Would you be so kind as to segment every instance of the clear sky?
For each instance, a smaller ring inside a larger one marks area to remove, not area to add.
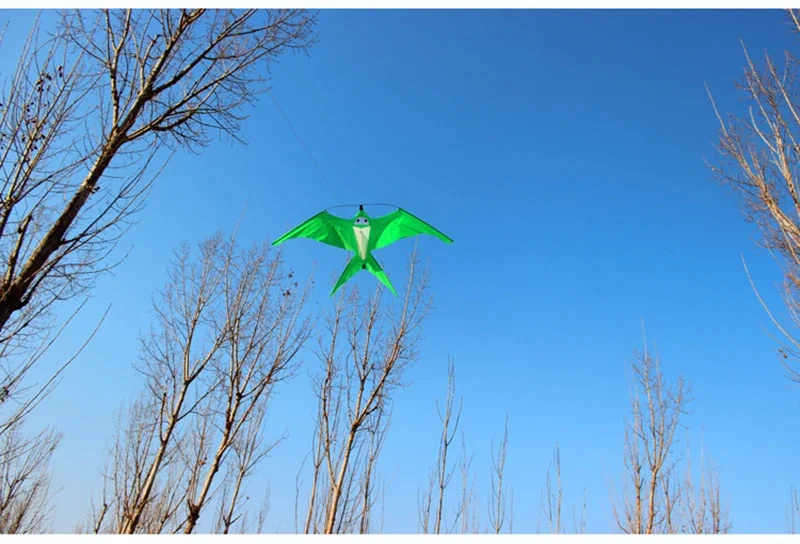
[[[104,446],[110,438],[114,413],[137,385],[131,367],[138,331],[149,325],[149,296],[163,284],[170,253],[183,241],[194,242],[218,230],[232,231],[244,209],[241,242],[270,239],[322,209],[339,203],[390,202],[414,212],[456,240],[448,247],[432,238],[418,240],[432,271],[436,310],[426,324],[423,359],[408,372],[414,385],[398,394],[381,474],[388,482],[385,530],[416,532],[417,493],[436,457],[438,425],[434,399],[445,393],[447,356],[455,357],[458,391],[466,402],[461,424],[478,468],[482,519],[486,519],[490,445],[509,413],[508,479],[514,486],[515,533],[534,530],[548,461],[556,441],[561,445],[566,509],[587,493],[589,532],[613,530],[608,484],[621,476],[623,419],[629,408],[625,364],[641,343],[641,319],[657,344],[669,377],[682,373],[693,384],[695,400],[688,422],[703,433],[707,452],[717,461],[735,532],[784,532],[790,482],[798,483],[798,393],[784,377],[764,313],[750,288],[740,260],[743,254],[767,301],[781,309],[773,285],[780,278],[768,255],[754,246],[754,229],[743,221],[735,195],[715,182],[702,158],[716,159],[712,145],[718,127],[703,83],[709,84],[722,111],[743,111],[732,85],[744,67],[741,38],[755,56],[799,47],[778,11],[322,11],[318,29],[322,41],[306,56],[284,57],[273,69],[273,93],[322,169],[318,170],[267,96],[262,98],[244,125],[245,146],[220,141],[200,155],[182,154],[169,164],[126,242],[134,251],[114,275],[103,278],[73,332],[76,343],[111,302],[111,313],[100,333],[31,421],[32,428],[49,421],[64,432],[64,441],[54,464],[60,486],[56,530],[71,531],[99,488]],[[281,391],[271,418],[276,434],[288,429],[290,437],[266,463],[255,488],[268,477],[273,497],[269,530],[293,530],[294,475],[309,447],[313,412],[305,372]],[[311,241],[285,245],[285,260],[303,277],[315,270],[314,308],[329,308],[328,290],[342,267],[342,253]],[[380,251],[385,269],[399,286],[412,240]],[[27,29],[32,13],[4,11],[0,17],[11,22],[7,47],[12,48]],[[371,287],[375,281],[365,273],[357,284]]]

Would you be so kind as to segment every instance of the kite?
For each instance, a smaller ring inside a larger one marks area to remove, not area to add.
[[[395,211],[379,217],[369,217],[364,210],[364,206],[360,204],[358,213],[351,219],[335,216],[324,210],[302,223],[273,242],[273,246],[294,238],[307,238],[350,251],[354,253],[332,290],[331,297],[340,287],[361,270],[368,270],[397,297],[397,293],[389,279],[373,255],[373,251],[387,246],[399,240],[421,234],[428,234],[436,237],[448,244],[454,242],[449,237],[419,218],[400,208]]]

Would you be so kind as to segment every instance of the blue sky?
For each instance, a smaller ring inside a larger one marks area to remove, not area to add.
[[[285,57],[272,68],[274,94],[321,168],[317,169],[267,96],[261,99],[244,125],[245,146],[220,141],[199,155],[178,155],[161,176],[138,224],[124,240],[134,251],[114,275],[103,278],[67,344],[76,343],[111,302],[111,313],[97,336],[30,424],[54,423],[65,435],[54,466],[60,485],[56,530],[71,531],[96,491],[115,412],[136,387],[132,365],[138,331],[149,325],[149,296],[163,284],[171,252],[182,242],[233,229],[242,213],[241,242],[271,239],[321,209],[340,204],[389,201],[430,221],[457,241],[448,247],[429,237],[418,244],[432,270],[436,310],[427,322],[422,359],[407,375],[415,383],[397,396],[382,471],[388,483],[385,530],[415,532],[417,492],[436,456],[437,424],[435,398],[445,393],[447,356],[455,357],[458,389],[465,403],[462,425],[478,471],[482,519],[486,519],[490,445],[509,413],[508,477],[515,487],[515,532],[533,531],[548,462],[556,441],[561,447],[566,509],[587,493],[589,532],[613,530],[608,487],[622,475],[623,418],[629,409],[625,365],[641,342],[641,319],[658,347],[668,376],[684,375],[693,385],[695,401],[688,422],[703,433],[708,455],[717,461],[735,532],[784,532],[790,482],[800,484],[796,462],[798,393],[784,376],[764,314],[749,285],[740,261],[743,254],[767,301],[781,310],[773,285],[780,278],[769,256],[755,247],[753,227],[743,222],[735,196],[714,181],[702,158],[713,159],[717,124],[703,84],[709,84],[722,111],[743,111],[732,84],[743,71],[742,38],[754,55],[797,47],[781,12],[771,11],[322,11],[318,29],[322,41],[306,56]],[[273,495],[269,530],[292,530],[295,473],[310,444],[312,407],[305,371],[280,393],[271,422],[290,437],[268,461],[256,487],[268,477]],[[314,308],[329,308],[328,292],[343,263],[340,251],[310,242],[286,244],[285,259],[302,277],[315,272]],[[399,286],[413,241],[407,240],[381,251],[384,267]],[[15,47],[33,14],[5,11],[0,16],[11,23],[5,47]],[[366,273],[356,279],[358,285],[375,285]]]

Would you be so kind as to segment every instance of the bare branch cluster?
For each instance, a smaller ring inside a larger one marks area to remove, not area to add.
[[[511,532],[513,521],[513,493],[509,504],[508,491],[505,485],[505,465],[507,457],[508,443],[508,416],[506,416],[503,437],[496,452],[492,443],[492,471],[490,476],[491,492],[488,508],[489,530],[495,534],[500,534],[505,526],[508,525],[508,532]],[[509,516],[509,505],[512,511]],[[507,514],[511,519],[506,520]]]
[[[721,182],[732,187],[740,195],[745,218],[757,225],[763,235],[762,243],[771,253],[782,270],[784,277],[782,292],[789,318],[795,327],[800,326],[800,226],[800,190],[798,186],[798,165],[800,146],[800,102],[798,92],[798,58],[788,50],[779,62],[766,54],[761,65],[757,64],[743,45],[746,62],[744,74],[737,87],[749,104],[747,116],[728,115],[724,120],[711,97],[720,126],[718,148],[722,164],[709,166]],[[792,332],[775,318],[762,301],[773,322],[784,336],[786,343],[779,351],[785,363],[797,360],[800,355],[800,342]],[[800,12],[792,9],[787,10],[793,29],[800,33]],[[794,380],[800,380],[800,374],[787,363],[787,368]]]
[[[562,516],[563,498],[563,493],[561,477],[561,458],[559,445],[556,444],[552,462],[548,466],[545,489],[542,499],[542,509],[548,524],[549,532],[553,534],[559,534],[564,532]],[[555,474],[555,483],[552,481]]]
[[[310,321],[300,316],[309,290],[303,290],[264,244],[243,252],[238,249],[234,241],[218,235],[202,243],[195,258],[187,245],[178,252],[166,286],[154,303],[156,321],[143,338],[137,368],[144,377],[144,387],[120,425],[108,475],[111,497],[104,499],[106,523],[95,519],[94,528],[122,533],[194,532],[202,512],[218,497],[216,528],[225,534],[244,522],[240,509],[244,487],[249,475],[276,444],[265,439],[265,421],[269,403],[277,385],[294,374],[297,353],[310,334]]]
[[[49,466],[53,454],[62,437],[52,429],[47,429],[32,437],[25,436],[20,428],[22,422],[18,422],[0,436],[0,534],[38,534],[47,532],[52,498],[52,490]]]
[[[243,108],[265,89],[268,64],[287,51],[308,49],[313,43],[314,16],[302,10],[136,10],[66,11],[51,36],[40,43],[37,23],[22,49],[16,68],[0,94],[0,347],[0,404],[20,392],[25,376],[51,342],[55,324],[54,305],[88,292],[98,274],[115,265],[108,258],[141,207],[154,178],[148,174],[162,144],[196,149],[210,143],[213,130],[235,136],[245,115]],[[43,391],[27,391],[34,404]]]
[[[443,413],[439,405],[438,398],[436,404],[437,412],[442,428],[436,465],[430,476],[428,491],[424,496],[419,508],[420,526],[422,533],[442,534],[444,525],[444,532],[450,533],[455,529],[462,515],[468,515],[468,510],[464,508],[467,504],[463,500],[455,514],[453,522],[447,527],[444,507],[446,491],[453,477],[455,470],[455,466],[449,467],[448,462],[448,454],[459,427],[463,404],[463,399],[459,400],[458,408],[453,412],[455,397],[455,366],[452,358],[448,363],[448,374],[447,391]],[[430,527],[431,518],[433,512],[433,528]],[[436,489],[434,500],[434,488]]]
[[[709,92],[720,127],[717,148],[721,159],[720,164],[710,165],[718,180],[734,189],[740,197],[745,218],[756,225],[762,234],[761,244],[767,248],[782,271],[783,281],[781,292],[789,323],[776,317],[760,295],[745,265],[747,274],[755,293],[773,324],[780,331],[783,341],[778,353],[791,379],[800,382],[797,363],[800,358],[800,339],[797,334],[800,322],[800,191],[798,184],[800,157],[800,99],[799,58],[790,51],[785,51],[783,58],[775,58],[766,53],[760,62],[750,54],[742,42],[746,63],[743,76],[736,86],[748,105],[747,114],[722,116]],[[800,33],[800,10],[786,9],[789,25],[795,33]],[[795,502],[791,502],[790,512],[795,512]]]
[[[5,171],[0,216],[0,255],[7,266],[0,287],[0,330],[5,330],[10,317],[39,297],[37,308],[86,290],[140,204],[152,180],[143,181],[160,145],[178,145],[194,149],[209,144],[211,130],[235,136],[244,117],[242,107],[251,102],[267,81],[264,70],[270,62],[287,50],[305,50],[313,44],[313,16],[301,10],[198,10],[103,10],[89,15],[80,9],[64,13],[56,34],[41,47],[35,46],[34,33],[26,45],[16,71],[4,93],[0,113],[0,170]]]
[[[631,534],[719,533],[726,533],[730,527],[727,521],[727,513],[721,505],[719,481],[714,472],[706,472],[701,462],[701,481],[699,489],[694,486],[690,464],[687,460],[685,476],[679,473],[678,464],[682,459],[678,452],[677,435],[679,428],[685,428],[684,418],[687,414],[690,401],[690,386],[680,377],[673,384],[662,375],[659,356],[653,356],[646,350],[636,354],[630,365],[632,387],[631,396],[631,418],[625,424],[625,467],[626,481],[623,487],[621,505],[614,501],[613,510],[617,525],[622,532]]]
[[[347,290],[338,298],[333,313],[326,320],[325,334],[320,338],[318,355],[322,365],[321,371],[314,381],[314,389],[319,403],[312,449],[313,472],[307,512],[303,529],[305,533],[339,533],[368,532],[375,499],[375,466],[385,439],[392,397],[397,388],[404,385],[403,376],[407,367],[417,359],[421,324],[430,311],[431,301],[427,294],[428,274],[420,270],[415,252],[410,261],[406,291],[398,307],[383,304],[380,289],[370,298],[362,297],[356,289]]]
[[[683,509],[684,531],[693,534],[727,534],[732,527],[729,519],[727,510],[722,503],[721,494],[721,487],[718,470],[714,467],[707,467],[704,458],[704,450],[701,446],[700,453],[699,482],[695,483],[690,461],[687,454],[687,460],[683,485]]]
[[[210,143],[215,133],[237,137],[247,107],[267,86],[269,65],[286,52],[307,50],[314,42],[315,15],[302,10],[68,10],[44,39],[37,19],[19,54],[15,70],[4,80],[0,96],[0,341],[0,439],[18,440],[21,422],[55,387],[63,370],[76,356],[60,361],[51,377],[36,387],[27,378],[72,319],[60,325],[57,310],[62,303],[88,293],[98,275],[116,265],[110,258],[120,239],[134,221],[160,168],[151,168],[159,157],[168,158],[161,148],[197,150]],[[27,462],[13,455],[16,464],[40,466],[37,447],[47,451],[54,440],[40,435],[39,446],[23,448],[33,456]],[[130,431],[148,436],[146,427]],[[203,502],[202,485],[197,500]],[[147,408],[135,407],[135,414]]]

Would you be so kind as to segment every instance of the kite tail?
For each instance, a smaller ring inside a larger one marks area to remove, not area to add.
[[[366,259],[362,259],[356,254],[349,261],[331,292],[329,296],[332,296],[350,279],[357,273],[362,270],[366,270],[371,273],[380,281],[397,297],[397,294],[389,279],[375,258],[372,254],[368,254]]]
[[[397,293],[389,279],[373,255],[369,253],[365,261],[366,269],[371,273],[379,280],[397,297]]]
[[[334,286],[330,294],[331,297],[351,278],[358,272],[364,268],[365,266],[364,260],[360,259],[356,253],[350,260],[343,271],[337,282]]]

